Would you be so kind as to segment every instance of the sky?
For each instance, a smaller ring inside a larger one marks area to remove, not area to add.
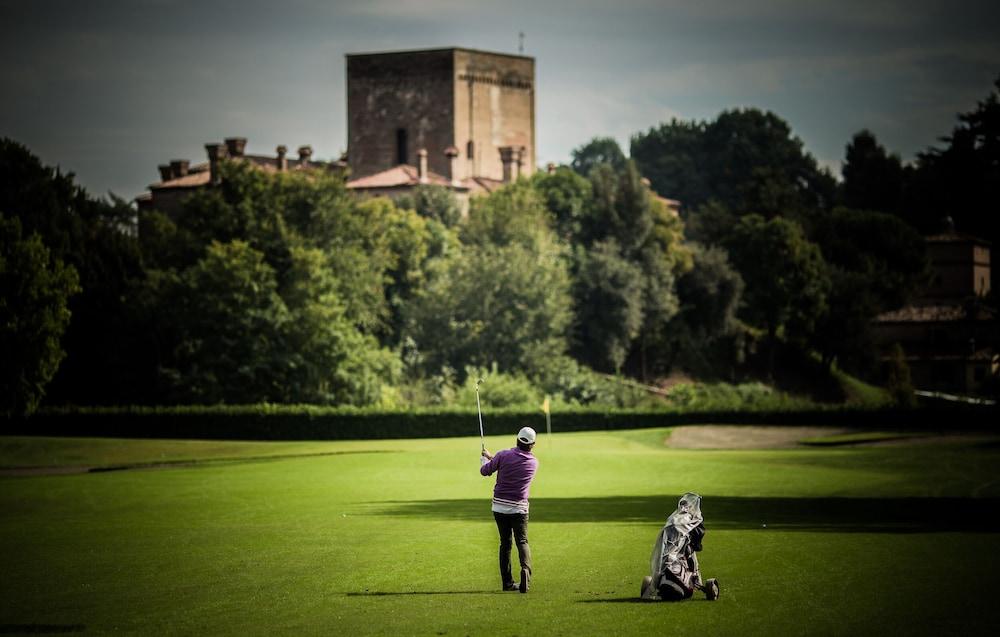
[[[538,165],[569,162],[572,150],[597,136],[613,136],[627,153],[630,136],[672,120],[712,120],[723,110],[750,106],[771,111],[786,119],[811,155],[838,175],[846,144],[861,129],[870,129],[888,150],[908,161],[952,131],[957,113],[970,111],[987,96],[1000,73],[1000,1],[827,0],[697,0],[387,0],[345,1],[295,0],[0,0],[0,135],[23,143],[45,163],[73,173],[92,194],[134,198],[158,179],[157,165],[175,159],[205,160],[204,144],[235,136],[247,137],[249,153],[273,154],[276,145],[312,145],[316,159],[334,159],[346,150],[345,54],[455,46],[518,54],[520,33],[524,32],[523,53],[536,59],[536,132]]]

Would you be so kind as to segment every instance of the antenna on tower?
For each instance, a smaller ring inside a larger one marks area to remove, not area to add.
[[[524,48],[524,39],[525,35],[523,31],[519,32],[519,49],[518,47],[519,54],[523,54]]]

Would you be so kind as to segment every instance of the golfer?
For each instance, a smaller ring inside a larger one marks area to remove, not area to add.
[[[527,535],[529,504],[528,500],[530,485],[538,466],[538,459],[531,453],[536,440],[536,433],[531,427],[524,427],[517,433],[517,447],[500,451],[493,456],[484,448],[482,452],[480,473],[487,477],[498,471],[492,502],[492,508],[500,536],[499,567],[504,592],[518,590],[522,593],[528,592],[532,572],[531,556]],[[511,537],[516,541],[521,570],[519,584],[513,581],[511,570]]]

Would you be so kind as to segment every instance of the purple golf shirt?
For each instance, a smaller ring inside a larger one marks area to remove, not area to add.
[[[499,471],[494,489],[494,503],[500,504],[517,503],[522,503],[526,506],[529,495],[530,485],[538,466],[538,459],[531,453],[514,448],[498,451],[490,461],[480,467],[480,475],[487,476]]]

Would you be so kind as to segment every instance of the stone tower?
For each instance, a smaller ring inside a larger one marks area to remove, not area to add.
[[[354,178],[377,173],[401,164],[418,165],[418,150],[427,149],[428,170],[458,181],[474,177],[506,180],[535,171],[534,82],[534,58],[457,48],[347,55],[348,161]]]

